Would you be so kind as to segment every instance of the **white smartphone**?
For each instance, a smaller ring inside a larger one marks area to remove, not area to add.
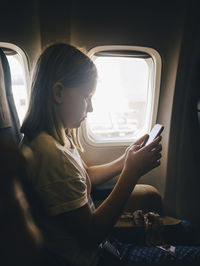
[[[164,126],[159,124],[155,124],[150,133],[148,138],[146,139],[142,145],[142,147],[143,147],[149,144],[150,143],[161,134],[164,128]]]

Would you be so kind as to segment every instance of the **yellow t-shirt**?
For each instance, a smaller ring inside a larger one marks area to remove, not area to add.
[[[79,154],[75,146],[72,148],[66,148],[59,143],[51,136],[44,132],[42,132],[30,142],[25,139],[22,144],[22,150],[27,146],[31,149],[33,156],[28,156],[27,177],[27,181],[31,187],[38,201],[37,204],[45,211],[38,217],[36,217],[36,223],[40,228],[43,233],[45,241],[48,247],[62,257],[74,265],[94,265],[96,260],[95,256],[95,252],[91,252],[80,247],[78,243],[66,226],[61,223],[53,221],[50,217],[82,207],[88,202],[88,183],[86,171],[83,165]]]

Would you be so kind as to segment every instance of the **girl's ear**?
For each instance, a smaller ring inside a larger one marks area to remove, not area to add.
[[[62,103],[63,93],[63,88],[64,90],[63,85],[61,82],[56,82],[53,87],[53,96],[54,100],[57,104],[61,104]]]

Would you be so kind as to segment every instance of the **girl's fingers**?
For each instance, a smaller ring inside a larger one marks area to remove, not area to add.
[[[153,151],[157,152],[161,152],[162,150],[162,145],[160,144],[154,148]]]
[[[157,153],[153,156],[155,160],[159,160],[162,156],[161,153]]]
[[[136,151],[140,149],[140,145],[133,144],[130,148],[130,150]]]
[[[160,141],[161,141],[162,137],[161,139],[161,136],[157,137],[156,139],[146,146],[143,148],[150,151],[158,146]]]
[[[159,166],[160,164],[160,160],[157,160],[157,161],[153,163],[152,168],[153,169]]]
[[[150,136],[147,134],[146,134],[143,136],[134,143],[134,144],[139,145],[141,145],[146,139],[147,138]]]

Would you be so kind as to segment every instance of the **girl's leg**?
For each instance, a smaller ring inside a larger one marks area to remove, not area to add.
[[[109,238],[110,242],[118,249],[121,255],[122,261],[116,260],[113,256],[108,254],[107,257],[102,257],[99,266],[122,265],[128,266],[157,265],[161,266],[180,265],[188,265],[193,266],[200,265],[200,246],[195,246],[194,239],[194,234],[193,229],[190,223],[183,220],[179,224],[167,226],[165,226],[164,233],[167,242],[172,245],[177,245],[175,251],[176,257],[158,247],[149,247],[145,245],[145,232],[144,228],[114,228]],[[188,245],[194,245],[192,246],[186,246]]]
[[[198,246],[176,246],[175,252],[176,256],[175,257],[168,253],[168,252],[158,248],[159,247],[150,247],[134,246],[130,244],[126,244],[128,245],[121,245],[121,254],[123,263],[127,266],[140,265],[157,265],[161,266],[166,265],[170,266],[171,265],[199,265],[200,263],[200,247]],[[120,249],[119,245],[118,248]]]
[[[113,256],[109,255],[105,257],[102,257],[100,262],[98,266],[109,266],[114,265],[119,266],[117,265],[130,266],[146,266],[150,265],[163,266],[182,265],[195,266],[200,265],[200,246],[176,246],[175,252],[175,256],[174,256],[167,252],[157,247],[152,247],[142,246],[130,244],[125,244],[116,239],[112,239],[112,243],[119,251],[121,255],[121,260],[117,260]]]

